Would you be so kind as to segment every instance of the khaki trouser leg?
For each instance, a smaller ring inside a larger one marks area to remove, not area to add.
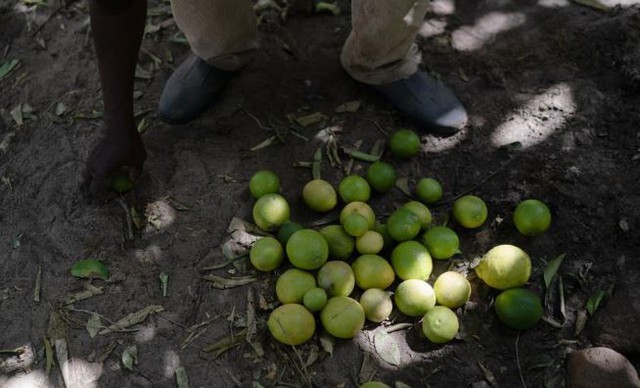
[[[172,0],[171,3],[175,21],[188,40],[194,53],[212,65],[223,70],[232,71],[238,70],[250,62],[255,51],[259,47],[257,23],[251,0]]]
[[[377,85],[389,83],[409,76],[416,72],[421,61],[421,55],[415,43],[415,39],[426,13],[429,0],[352,0],[352,30],[342,50],[341,61],[344,67],[353,78],[364,83]]]

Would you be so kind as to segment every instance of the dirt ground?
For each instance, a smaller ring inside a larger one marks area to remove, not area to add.
[[[191,386],[292,386],[349,387],[374,378],[393,386],[566,386],[565,358],[569,352],[603,343],[613,347],[640,367],[638,290],[640,227],[640,160],[638,76],[640,15],[631,5],[615,6],[607,12],[561,0],[435,0],[419,37],[426,69],[448,83],[468,109],[471,123],[460,135],[444,140],[423,134],[423,152],[408,161],[383,155],[411,185],[425,175],[439,178],[445,189],[445,201],[431,208],[438,223],[447,221],[452,198],[465,192],[481,196],[489,206],[489,221],[479,230],[469,231],[452,224],[461,237],[461,256],[435,264],[435,275],[451,267],[468,272],[473,285],[472,301],[457,311],[462,327],[457,340],[436,347],[421,336],[418,321],[396,313],[383,325],[368,324],[355,339],[332,341],[318,334],[307,344],[294,348],[276,344],[264,324],[275,304],[275,274],[256,274],[243,259],[227,265],[221,246],[230,237],[227,228],[234,216],[251,222],[252,203],[247,181],[258,169],[272,169],[282,178],[283,195],[291,202],[293,219],[308,226],[325,216],[307,211],[299,196],[312,171],[295,163],[310,162],[321,143],[315,134],[332,125],[342,146],[361,141],[364,152],[397,128],[415,128],[374,92],[350,79],[339,65],[339,51],[350,28],[349,4],[341,4],[342,13],[290,14],[282,21],[275,11],[261,11],[262,48],[254,62],[235,79],[219,105],[192,124],[172,128],[155,118],[155,108],[165,80],[188,51],[171,19],[167,2],[152,2],[136,83],[136,110],[149,155],[139,187],[119,200],[90,204],[78,192],[86,157],[101,135],[101,97],[85,2],[22,2],[0,0],[0,63],[18,63],[0,82],[0,347],[4,351],[30,345],[35,352],[31,373],[15,372],[0,377],[0,386],[63,386],[57,360],[46,378],[48,344],[66,340],[71,373],[81,386],[120,387],[176,387],[176,370],[185,372]],[[519,245],[531,255],[534,269],[529,288],[545,295],[543,273],[549,261],[566,252],[559,272],[564,292],[559,292],[557,277],[547,297],[545,317],[535,328],[517,333],[499,324],[491,306],[495,293],[475,279],[469,263],[493,246],[504,243]],[[540,237],[526,238],[516,232],[510,217],[516,204],[527,197],[547,202],[553,214],[552,228]],[[105,326],[148,306],[162,306],[130,328],[91,337],[86,327],[91,317]],[[68,272],[74,261],[86,258],[103,259],[111,273],[108,281],[77,279]],[[408,198],[398,189],[370,201],[381,219]],[[203,278],[212,273],[226,278],[254,276],[254,282],[222,291]],[[318,112],[328,116],[325,121],[304,127],[288,125],[288,115],[299,117]],[[344,175],[344,169],[323,159],[322,177],[336,184]],[[130,239],[125,205],[143,220]],[[89,298],[66,305],[69,297],[94,286],[102,290]],[[356,112],[336,113],[338,106],[357,99],[363,103]],[[128,371],[121,359],[135,346],[138,361]],[[604,297],[593,314],[585,312],[600,291]],[[255,151],[251,148],[274,136],[283,140]],[[218,341],[234,339],[222,351],[209,351]],[[356,160],[352,171],[361,174],[369,163]],[[166,297],[161,287],[161,273],[168,277]],[[3,351],[0,360],[16,355]]]

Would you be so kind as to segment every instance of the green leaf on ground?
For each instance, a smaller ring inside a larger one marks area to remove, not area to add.
[[[157,305],[150,305],[140,310],[130,314],[122,318],[110,326],[100,331],[99,334],[102,335],[121,330],[142,322],[147,318],[149,314],[156,313],[164,311],[163,306]]]
[[[5,62],[1,65],[0,66],[0,82],[3,81],[6,76],[10,74],[13,70],[17,68],[17,67],[20,62],[21,61],[17,59],[13,59]]]
[[[99,314],[95,313],[93,313],[89,318],[86,325],[86,329],[89,334],[91,338],[94,338],[103,327]]]
[[[178,388],[187,388],[189,387],[188,378],[185,368],[181,366],[181,367],[176,368],[175,373],[176,379],[176,383]]]
[[[136,363],[137,365],[137,356],[138,354],[136,345],[131,345],[124,350],[121,359],[123,364],[125,368],[133,372],[133,368]]]
[[[401,359],[401,353],[399,345],[396,339],[391,335],[383,331],[382,331],[375,334],[374,339],[374,346],[376,351],[381,358],[388,363],[395,366],[400,365]]]
[[[335,111],[337,113],[353,113],[357,112],[360,108],[362,104],[362,100],[354,100],[345,103],[336,108]]]
[[[84,300],[92,297],[96,295],[103,294],[102,287],[96,287],[90,284],[85,285],[86,290],[79,292],[68,297],[63,303],[63,305],[69,305],[74,303],[78,301]]]
[[[317,3],[316,2],[315,11],[316,13],[325,12],[331,13],[335,16],[339,16],[340,14],[340,9],[338,5],[334,3],[330,3],[321,1]]]
[[[203,277],[204,280],[211,282],[213,287],[219,289],[227,289],[241,286],[257,281],[257,277],[252,276],[248,276],[231,278],[226,278],[214,274],[210,274]]]
[[[556,274],[565,257],[566,257],[566,252],[558,256],[554,259],[548,263],[544,271],[544,277],[545,287],[548,291],[552,281]]]
[[[85,278],[100,278],[104,280],[108,280],[109,275],[108,270],[105,264],[101,261],[93,259],[86,259],[75,262],[70,271],[71,275],[76,277]]]
[[[586,308],[590,315],[592,316],[598,308],[599,306],[606,294],[606,291],[602,290],[598,290],[589,298],[586,304]]]
[[[597,0],[570,0],[574,3],[589,7],[591,8],[605,13],[611,11],[611,7],[607,6],[608,5],[603,4]]]
[[[328,118],[327,116],[319,112],[316,112],[309,115],[299,117],[295,118],[295,121],[299,124],[304,127],[327,120]]]
[[[166,297],[167,295],[168,283],[168,276],[166,273],[162,272],[159,275],[159,279],[161,284],[161,288],[163,297]]]

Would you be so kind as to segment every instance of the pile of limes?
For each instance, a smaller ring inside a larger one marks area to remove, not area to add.
[[[330,182],[319,179],[309,181],[301,191],[302,200],[311,210],[322,213],[336,210],[340,201],[343,205],[339,212],[339,221],[316,230],[291,221],[289,203],[280,193],[280,181],[275,173],[265,170],[255,173],[250,182],[250,191],[256,201],[252,212],[255,225],[275,236],[261,238],[254,243],[250,252],[251,264],[260,271],[274,271],[287,261],[291,266],[276,279],[276,297],[282,304],[273,311],[268,321],[268,327],[273,337],[282,343],[296,345],[313,338],[316,328],[317,319],[327,333],[339,338],[353,338],[363,327],[366,320],[378,323],[388,319],[395,308],[407,317],[420,317],[424,336],[432,342],[443,343],[452,340],[458,334],[459,322],[455,309],[465,305],[471,296],[471,286],[465,275],[452,271],[443,272],[430,284],[434,260],[446,260],[460,253],[460,240],[454,229],[445,225],[435,225],[428,205],[441,201],[443,194],[442,184],[433,177],[418,179],[415,188],[415,200],[404,203],[382,220],[367,202],[373,192],[380,194],[391,190],[396,184],[397,175],[394,167],[386,162],[379,161],[370,164],[364,176],[350,175],[342,179],[335,188]],[[531,275],[531,260],[525,251],[512,245],[498,245],[487,252],[475,269],[478,277],[491,287],[503,291],[496,298],[494,306],[499,320],[516,329],[529,328],[536,324],[543,313],[539,297],[523,287]],[[527,200],[518,205],[513,217],[514,224],[522,234],[530,236],[546,232],[551,220],[549,209],[539,200]],[[487,222],[488,208],[482,199],[473,195],[464,195],[453,201],[452,216],[458,226],[469,229],[479,228]],[[392,135],[389,145],[394,156],[409,159],[420,151],[420,139],[413,131],[401,130]]]

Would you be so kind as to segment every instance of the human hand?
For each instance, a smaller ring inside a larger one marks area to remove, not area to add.
[[[82,190],[84,194],[90,197],[98,198],[107,196],[111,189],[110,184],[110,180],[113,174],[123,170],[132,182],[136,182],[141,173],[144,162],[146,158],[146,152],[142,140],[135,127],[126,130],[107,128],[106,136],[101,140],[91,153],[87,162],[82,185]]]

